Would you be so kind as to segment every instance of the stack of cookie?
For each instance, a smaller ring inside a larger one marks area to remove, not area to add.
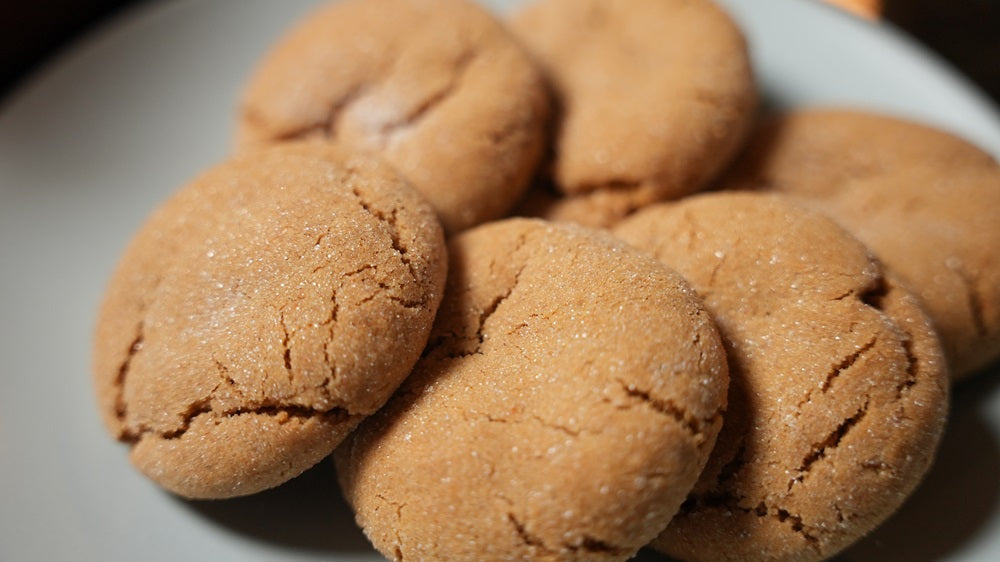
[[[756,122],[757,92],[743,35],[727,14],[708,0],[539,0],[504,22],[468,0],[348,0],[323,7],[290,32],[261,62],[241,102],[237,153],[182,188],[145,222],[114,272],[99,314],[94,363],[95,386],[106,426],[130,447],[134,465],[159,485],[188,498],[223,498],[251,494],[283,483],[333,453],[342,489],[366,534],[381,553],[394,560],[625,560],[648,544],[672,557],[694,560],[814,560],[830,557],[870,531],[897,509],[930,467],[945,422],[950,381],[980,370],[1000,356],[1000,265],[991,252],[999,242],[1000,168],[990,156],[951,135],[899,119],[843,110],[807,110]]]

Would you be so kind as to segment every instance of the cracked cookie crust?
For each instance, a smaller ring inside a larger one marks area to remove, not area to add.
[[[238,137],[241,145],[276,142],[314,137],[377,152],[433,204],[447,232],[453,233],[506,214],[523,193],[542,156],[550,103],[542,77],[516,42],[492,15],[469,0],[349,0],[322,7],[289,32],[264,58],[247,85],[240,110]]]
[[[943,131],[895,117],[844,109],[829,108],[798,111],[770,117],[754,134],[750,147],[723,184],[727,188],[764,190],[786,194],[830,215],[868,246],[920,299],[940,335],[953,379],[960,379],[980,371],[1000,358],[1000,261],[995,250],[1000,246],[1000,165],[995,158],[971,144]]]
[[[914,297],[886,275],[867,249],[828,218],[775,195],[727,192],[696,196],[677,203],[652,206],[623,221],[613,232],[674,268],[687,279],[704,300],[717,325],[729,355],[731,382],[726,420],[708,464],[678,514],[652,545],[668,554],[686,560],[817,560],[829,558],[874,528],[899,507],[929,467],[942,432],[947,408],[948,377],[939,342]]]
[[[688,285],[667,267],[605,235],[582,228],[529,219],[510,219],[469,230],[451,239],[448,286],[426,350],[409,378],[385,408],[361,425],[335,453],[341,483],[362,527],[379,551],[393,560],[625,560],[660,531],[680,505],[707,458],[721,424],[727,385],[725,353],[714,326]]]
[[[180,495],[204,499],[245,495],[282,483],[327,456],[357,422],[384,402],[416,362],[427,337],[443,291],[446,263],[442,230],[429,205],[386,166],[342,149],[316,143],[292,143],[248,152],[209,170],[180,190],[148,219],[127,249],[109,283],[96,328],[94,379],[104,421],[116,438],[131,444],[131,461],[152,480]]]
[[[681,197],[703,188],[732,158],[748,133],[758,98],[744,37],[726,12],[709,0],[542,0],[528,5],[512,17],[512,28],[536,58],[552,84],[556,100],[555,139],[550,174],[557,195],[533,194],[522,211],[550,220],[574,222],[593,227],[609,227],[628,214],[655,201]]]

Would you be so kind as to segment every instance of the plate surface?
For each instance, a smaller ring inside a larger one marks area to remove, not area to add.
[[[331,463],[324,463],[285,486],[257,496],[219,502],[187,502],[160,491],[130,468],[124,447],[106,437],[95,411],[89,377],[89,352],[95,312],[106,278],[132,233],[158,201],[228,152],[236,98],[254,63],[270,44],[316,1],[186,0],[145,4],[81,42],[29,82],[0,109],[0,353],[5,363],[0,385],[0,560],[379,560],[353,522],[333,482]],[[947,128],[1000,155],[1000,117],[984,97],[930,54],[886,27],[865,22],[808,0],[726,0],[748,35],[766,101],[776,107],[838,104],[888,111]],[[895,518],[840,558],[844,560],[1000,560],[1000,373],[996,368],[956,388],[951,422],[936,465],[924,485]],[[501,11],[515,3],[498,1],[490,4]]]

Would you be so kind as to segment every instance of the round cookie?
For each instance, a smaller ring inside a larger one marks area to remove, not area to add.
[[[538,211],[542,218],[574,221],[591,226],[606,227],[638,208],[657,200],[680,197],[700,189],[726,165],[743,141],[753,118],[757,95],[744,37],[729,16],[709,0],[542,0],[528,5],[513,16],[513,28],[547,73],[559,104],[551,176],[561,196]]]
[[[395,560],[625,560],[663,529],[696,479],[712,447],[721,424],[727,384],[725,354],[716,330],[696,297],[679,276],[651,258],[597,232],[530,219],[511,219],[481,226],[454,237],[449,244],[450,271],[446,293],[427,349],[413,372],[387,406],[362,424],[334,454],[344,491],[368,537],[383,554]]]
[[[703,474],[675,518],[653,544],[657,549],[685,560],[821,560],[832,556],[886,519],[916,486],[931,463],[946,417],[948,378],[937,338],[913,297],[885,275],[867,249],[828,218],[777,197],[745,193],[717,193],[649,207],[624,221],[613,231],[628,242],[647,250],[685,276],[704,300],[728,348],[731,380],[729,406],[719,439]]]
[[[196,498],[220,498],[254,493],[287,481],[328,455],[359,420],[381,406],[417,361],[431,327],[445,282],[446,257],[442,230],[429,205],[386,166],[326,144],[288,144],[273,149],[252,151],[214,167],[177,192],[149,218],[128,247],[110,281],[99,313],[94,350],[94,381],[102,416],[112,434],[131,445],[131,460],[141,472],[176,494]]]
[[[237,132],[241,145],[301,138],[324,138],[376,152],[399,171],[435,207],[448,233],[505,215],[523,193],[542,156],[549,109],[548,94],[539,73],[518,44],[491,14],[468,0],[349,0],[322,7],[289,32],[262,60],[245,89]]]
[[[874,251],[911,291],[918,295],[940,335],[953,378],[961,378],[978,371],[1000,358],[1000,259],[995,252],[1000,245],[1000,164],[986,152],[951,134],[899,118],[843,109],[812,109],[775,116],[760,127],[745,155],[724,183],[726,187],[768,190],[786,194],[829,214]]]

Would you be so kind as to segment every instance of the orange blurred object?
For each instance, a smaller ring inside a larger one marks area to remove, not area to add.
[[[881,15],[883,6],[881,0],[826,0],[827,2],[860,16],[869,19],[878,19]]]

